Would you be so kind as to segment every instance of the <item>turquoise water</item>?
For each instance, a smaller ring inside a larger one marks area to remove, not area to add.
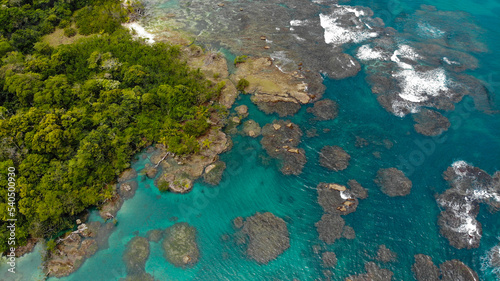
[[[488,114],[474,109],[472,98],[466,97],[456,106],[456,110],[443,113],[453,124],[438,142],[414,132],[412,117],[399,118],[384,110],[373,95],[362,71],[355,77],[338,81],[325,78],[326,92],[324,97],[337,101],[340,109],[338,118],[332,121],[314,122],[305,105],[295,116],[288,118],[305,132],[300,147],[305,149],[308,161],[301,176],[285,176],[280,173],[276,161],[270,159],[260,146],[260,138],[254,139],[237,135],[233,137],[234,147],[220,158],[228,164],[221,184],[214,189],[198,181],[190,194],[160,193],[153,185],[153,180],[141,180],[135,197],[125,202],[117,216],[118,225],[109,239],[109,248],[98,252],[84,263],[78,271],[66,278],[49,280],[116,280],[126,276],[122,255],[128,241],[136,235],[145,236],[150,229],[165,228],[174,224],[172,218],[177,217],[179,222],[187,222],[197,228],[201,257],[198,264],[188,269],[176,268],[165,260],[160,243],[151,243],[151,254],[146,265],[146,271],[160,280],[310,280],[324,280],[320,257],[313,249],[316,244],[337,254],[338,264],[332,271],[334,280],[342,280],[349,275],[364,272],[365,262],[374,260],[378,246],[384,244],[397,254],[397,262],[380,265],[394,272],[394,280],[415,280],[411,271],[415,253],[430,255],[436,264],[451,259],[459,259],[476,271],[483,280],[497,280],[491,268],[484,266],[483,256],[500,240],[500,212],[492,214],[482,206],[478,219],[484,227],[480,248],[469,250],[458,250],[450,246],[447,240],[440,235],[437,218],[440,211],[434,196],[449,188],[441,175],[455,160],[463,160],[492,174],[500,168],[500,118],[498,114]],[[500,90],[500,61],[495,54],[499,49],[500,1],[415,1],[409,2],[356,0],[348,3],[370,7],[390,26],[400,28],[395,18],[403,13],[412,14],[422,3],[435,5],[439,10],[463,10],[471,13],[474,19],[485,31],[481,38],[488,47],[488,53],[474,54],[479,60],[481,67],[468,73],[485,81],[494,105],[499,106],[497,94]],[[243,249],[232,240],[224,241],[223,236],[235,234],[230,221],[236,217],[267,211],[286,220],[290,235],[290,248],[268,265],[259,265],[244,256]],[[361,201],[357,211],[344,217],[346,224],[354,228],[357,237],[353,240],[341,239],[327,247],[319,239],[314,225],[322,215],[315,188],[319,182],[333,182],[344,184],[354,178],[369,190],[369,197]],[[378,169],[402,165],[402,160],[412,160],[412,166],[401,168],[413,182],[412,194],[401,198],[391,198],[383,194],[373,182]],[[318,152],[324,145],[340,145],[352,156],[350,166],[342,172],[331,172],[318,165]],[[240,96],[235,105],[249,105],[250,117],[262,126],[280,117],[276,115],[265,115],[251,103],[248,96]],[[18,280],[33,280],[28,273],[40,263],[39,253],[35,251],[19,261],[21,271],[27,273]],[[132,167],[140,171],[148,160],[140,153]],[[366,138],[371,144],[362,148],[355,147],[356,136]],[[316,127],[319,137],[306,138],[305,131]],[[395,145],[387,149],[382,143],[388,139]],[[174,7],[178,2],[170,1],[165,6]],[[380,159],[373,155],[380,152]],[[95,213],[90,219],[97,220]]]

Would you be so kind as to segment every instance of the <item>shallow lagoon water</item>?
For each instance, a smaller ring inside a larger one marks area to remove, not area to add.
[[[500,241],[500,213],[490,213],[482,206],[478,219],[484,227],[480,248],[470,250],[453,248],[445,238],[440,235],[437,220],[440,211],[434,196],[449,188],[441,175],[454,161],[463,160],[492,174],[500,168],[500,118],[498,114],[486,114],[473,108],[471,98],[467,97],[457,105],[455,111],[443,112],[451,121],[451,127],[439,141],[415,133],[411,116],[399,118],[384,110],[371,92],[363,70],[355,77],[342,80],[332,80],[325,77],[326,92],[324,96],[339,103],[339,116],[333,121],[312,121],[306,105],[294,116],[288,119],[300,126],[304,133],[300,147],[305,149],[308,161],[300,176],[284,176],[279,172],[278,163],[268,157],[257,139],[237,135],[233,137],[234,147],[220,157],[228,166],[219,186],[213,188],[197,181],[192,192],[184,195],[161,193],[154,187],[152,180],[140,181],[135,197],[126,201],[117,216],[118,224],[109,239],[109,248],[98,252],[84,263],[80,269],[69,277],[49,280],[117,280],[126,276],[122,255],[128,241],[136,235],[145,236],[148,230],[171,226],[175,217],[196,227],[201,257],[198,264],[188,269],[176,268],[165,260],[160,243],[151,243],[151,253],[146,265],[146,271],[160,280],[294,280],[325,280],[319,254],[314,252],[314,245],[336,252],[338,263],[332,271],[332,280],[341,280],[352,274],[364,272],[364,263],[375,259],[378,246],[384,244],[397,254],[397,261],[380,265],[394,272],[393,280],[414,280],[411,266],[414,261],[413,255],[422,253],[431,256],[436,264],[452,259],[459,259],[476,271],[482,280],[498,280],[484,259],[489,250]],[[395,19],[402,13],[412,14],[421,3],[434,5],[440,10],[463,10],[472,14],[475,20],[485,31],[482,37],[490,52],[476,55],[480,68],[469,73],[486,82],[493,104],[499,105],[496,95],[500,90],[500,61],[493,51],[500,49],[500,33],[495,27],[500,25],[500,1],[486,1],[479,4],[474,1],[414,1],[410,3],[395,1],[365,1],[357,0],[345,4],[368,6],[390,26],[399,27]],[[230,221],[238,216],[248,216],[265,211],[271,212],[287,221],[291,247],[275,260],[266,265],[260,265],[246,258],[241,247],[232,239],[224,241],[223,236],[235,234]],[[357,211],[344,217],[346,223],[357,232],[354,240],[340,239],[333,245],[327,246],[320,241],[314,225],[322,215],[321,207],[317,203],[316,185],[320,182],[333,182],[344,184],[354,178],[369,191],[369,198],[360,201]],[[378,169],[401,165],[406,159],[412,166],[400,167],[413,183],[411,194],[401,198],[389,198],[372,182]],[[341,172],[331,172],[318,165],[318,152],[324,145],[339,145],[351,155],[350,167]],[[262,113],[250,101],[248,96],[240,96],[235,105],[249,105],[250,117],[262,126],[280,117]],[[36,251],[19,261],[21,270],[26,274],[18,280],[31,280],[27,267],[35,272],[36,257],[40,254]],[[132,167],[140,171],[147,161],[140,153]],[[362,148],[356,147],[356,136],[366,138],[371,144]],[[320,135],[312,139],[305,136],[305,131],[314,127]],[[395,144],[389,149],[382,144],[385,138]],[[167,1],[164,8],[175,7],[177,2]],[[380,153],[380,159],[374,156],[374,152]],[[90,219],[100,219],[94,213]]]

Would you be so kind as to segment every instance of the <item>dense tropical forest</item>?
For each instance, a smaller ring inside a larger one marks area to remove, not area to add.
[[[121,23],[128,20],[131,6],[125,7],[116,0],[3,0],[0,9],[0,169],[2,176],[0,180],[0,252],[7,249],[8,230],[6,224],[8,203],[6,174],[8,167],[15,166],[17,176],[17,192],[16,196],[17,220],[16,239],[22,244],[30,237],[53,237],[62,231],[73,227],[75,216],[91,206],[95,206],[112,195],[111,184],[119,173],[128,167],[133,154],[154,143],[164,143],[171,152],[178,154],[194,153],[200,148],[196,139],[210,128],[207,118],[211,113],[220,109],[213,101],[219,96],[222,85],[214,85],[205,79],[200,72],[191,70],[180,58],[180,48],[160,43],[149,45],[132,40],[128,32],[121,27]],[[51,45],[42,39],[56,30],[64,30],[65,37],[78,36],[83,37],[71,44]]]

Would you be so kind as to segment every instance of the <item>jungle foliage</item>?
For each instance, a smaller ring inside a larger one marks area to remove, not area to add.
[[[180,58],[180,48],[161,43],[150,45],[132,40],[129,34],[119,26],[126,14],[117,1],[46,1],[12,1],[5,1],[0,11],[0,58],[0,187],[0,252],[7,249],[8,230],[5,225],[7,217],[7,184],[5,176],[8,167],[16,166],[17,184],[17,241],[22,243],[29,237],[52,237],[62,230],[73,227],[75,216],[87,208],[97,205],[112,195],[111,184],[119,173],[128,167],[133,155],[146,146],[160,142],[165,144],[172,153],[187,154],[196,152],[201,148],[196,138],[206,133],[210,126],[206,119],[216,110],[212,102],[220,93],[221,89],[204,78],[200,71],[192,71]],[[71,44],[52,47],[40,41],[41,35],[52,32],[59,23],[66,28],[73,21],[81,34],[95,34]]]

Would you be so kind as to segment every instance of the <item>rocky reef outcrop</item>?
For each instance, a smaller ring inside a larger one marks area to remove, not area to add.
[[[470,268],[462,262],[456,259],[443,262],[438,268],[433,262],[431,257],[423,254],[418,254],[414,256],[415,258],[415,262],[412,267],[412,271],[414,272],[415,278],[419,281],[441,280],[446,281],[475,281],[480,280],[476,272]]]
[[[266,264],[272,260],[276,259],[281,254],[290,247],[289,234],[285,221],[269,212],[263,213],[258,213],[244,220],[241,232],[246,238],[246,253],[249,258],[256,261],[261,264]],[[239,223],[236,222],[235,225]]]
[[[96,253],[98,249],[103,249],[107,248],[107,241],[109,236],[116,226],[111,222],[105,223],[103,224],[99,222],[92,222],[87,224],[83,223],[78,225],[77,230],[69,232],[57,239],[55,248],[47,253],[46,261],[44,263],[44,270],[49,277],[62,277],[67,276],[77,270],[84,262],[88,258]]]
[[[326,213],[333,213],[341,215],[345,215],[354,212],[359,204],[358,199],[354,195],[351,190],[342,185],[337,184],[333,183],[321,183],[317,186],[318,198],[318,202]]]
[[[350,156],[345,150],[338,146],[326,146],[321,149],[319,155],[319,159],[320,165],[331,170],[336,171],[340,171],[345,169],[349,166]]]
[[[145,265],[150,253],[150,247],[148,239],[142,237],[136,236],[127,243],[125,253],[124,251],[123,257],[128,275],[135,275],[145,273]]]
[[[351,180],[349,180],[348,183],[347,183],[353,196],[358,198],[361,199],[366,199],[368,196],[368,192],[360,183],[353,179]]]
[[[338,105],[335,101],[328,99],[324,99],[314,103],[314,106],[307,109],[308,112],[312,113],[315,117],[315,119],[320,121],[331,120],[335,119],[338,115]]]
[[[380,245],[377,251],[377,256],[376,258],[377,260],[385,263],[393,261],[396,259],[396,254],[384,245]]]
[[[345,223],[344,219],[338,214],[333,214],[327,213],[322,216],[320,221],[315,224],[317,230],[319,234],[319,239],[323,241],[328,244],[332,244],[338,239],[342,237],[342,234]]]
[[[354,188],[355,189],[350,189],[342,185],[334,183],[319,183],[317,187],[318,197],[318,202],[324,211],[324,215],[322,216],[320,221],[315,224],[320,240],[321,240],[328,244],[332,244],[338,239],[342,237],[349,239],[354,239],[355,235],[354,229],[352,227],[345,225],[345,222],[341,215],[346,215],[355,211],[359,203],[359,198],[366,198],[367,196],[366,192],[357,181],[349,181]]]
[[[297,175],[301,173],[306,161],[305,150],[297,147],[301,140],[302,131],[299,126],[289,121],[280,120],[276,120],[271,124],[266,124],[262,129],[262,133],[263,137],[261,141],[262,146],[271,157],[279,159],[282,163],[281,172],[286,175],[291,175],[289,174]]]
[[[417,113],[412,115],[413,119],[415,122],[414,127],[417,132],[423,135],[428,136],[434,136],[439,135],[445,131],[447,131],[451,124],[448,119],[438,112],[433,110],[427,109],[423,109]]]
[[[204,182],[214,186],[219,184],[222,178],[223,173],[226,168],[226,164],[222,161],[218,161],[212,164],[211,164],[205,168],[205,171],[203,176]]]
[[[162,173],[155,179],[155,185],[162,191],[169,191],[177,193],[186,193],[192,190],[194,181],[200,177],[208,166],[212,164],[218,160],[219,154],[229,149],[232,143],[229,137],[224,133],[218,129],[212,128],[209,132],[198,140],[201,148],[200,152],[193,155],[188,155],[183,157],[174,155],[167,151],[162,144],[155,147],[156,150],[150,159],[153,165],[157,165],[161,167]],[[201,145],[204,143],[209,143],[209,145]]]
[[[162,244],[166,260],[175,266],[184,268],[192,266],[198,262],[200,254],[197,242],[197,232],[195,228],[186,223],[177,223],[165,230],[164,239]]]
[[[321,258],[323,263],[323,267],[335,267],[337,263],[337,258],[335,253],[327,251],[322,253]]]
[[[237,70],[233,78],[235,84],[242,79],[246,79],[249,83],[244,92],[252,94],[251,101],[258,105],[260,109],[267,113],[278,113],[281,117],[294,114],[299,109],[301,104],[305,104],[311,102],[311,97],[307,92],[308,85],[304,80],[304,76],[297,73],[284,73],[274,66],[271,58],[267,57],[250,57],[243,62],[237,64]]]
[[[405,196],[409,194],[411,190],[412,186],[412,182],[405,176],[403,172],[395,168],[389,168],[385,169],[381,169],[377,172],[377,176],[374,182],[381,188],[382,192],[389,196],[393,197],[398,196]]]
[[[262,130],[259,124],[253,120],[248,120],[243,123],[243,134],[254,138],[260,136],[261,134],[261,130]]]
[[[491,212],[500,209],[500,172],[496,172],[493,177],[484,171],[463,161],[456,161],[443,174],[444,179],[448,182],[450,188],[440,195],[437,200],[439,205],[443,209],[438,218],[438,223],[442,235],[448,239],[451,245],[458,249],[467,248],[467,249],[479,247],[482,234],[482,227],[480,222],[476,220],[481,204],[486,204]]]

